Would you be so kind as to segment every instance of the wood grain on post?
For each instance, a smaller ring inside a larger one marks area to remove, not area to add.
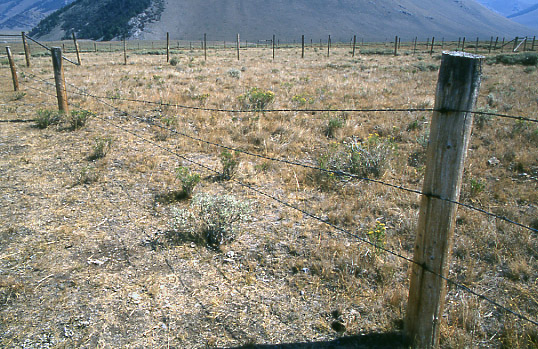
[[[27,41],[26,38],[25,32],[21,32],[23,44],[25,55],[26,63],[27,67],[31,67],[30,54],[30,49]]]
[[[457,52],[443,53],[436,92],[435,111],[432,117],[425,175],[419,217],[413,260],[417,263],[411,265],[409,297],[405,325],[405,332],[418,348],[432,348],[438,345],[446,291],[446,281],[439,276],[447,277],[450,263],[450,253],[453,243],[457,205],[442,199],[457,201],[459,198],[465,159],[471,134],[473,115],[469,112],[474,108],[480,87],[482,56]]]
[[[6,51],[10,67],[11,70],[13,83],[14,91],[19,91],[19,86],[17,73],[16,69],[12,55],[11,50],[9,46],[7,46],[6,49]]]
[[[62,56],[62,52],[61,48],[57,47],[53,47],[51,50],[55,81],[59,111],[66,113],[68,113],[68,109],[67,96],[64,76]]]
[[[167,64],[170,60],[170,39],[169,32],[167,32],[166,37],[166,50],[167,60]]]
[[[355,57],[356,47],[356,35],[354,35],[353,40],[353,46],[352,53],[352,57]]]
[[[76,37],[75,33],[73,31],[72,36],[76,53],[78,65],[81,65],[81,59],[80,55],[79,46]]]

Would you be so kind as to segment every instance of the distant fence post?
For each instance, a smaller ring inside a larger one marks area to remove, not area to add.
[[[505,38],[503,36],[501,48],[501,53],[505,52],[504,51],[505,42]]]
[[[465,52],[465,45],[466,37],[463,37],[462,44],[462,46],[461,51],[464,52]]]
[[[96,54],[97,50],[97,45],[94,41],[94,51]]]
[[[525,37],[524,42],[523,52],[526,52],[527,50],[527,43],[528,37]]]
[[[478,51],[479,41],[479,37],[477,37],[475,47],[475,55]]]
[[[26,38],[25,32],[22,32],[22,38],[25,55],[26,63],[27,67],[31,67],[30,56],[30,49],[27,41]]]
[[[435,37],[432,37],[431,45],[430,56],[434,55],[433,54],[434,47]]]
[[[353,42],[352,57],[355,57],[356,47],[356,35],[354,35],[353,38]]]
[[[394,52],[394,56],[397,56],[398,48],[398,36],[395,36]]]
[[[240,60],[240,35],[238,32],[237,37],[237,45],[236,43],[237,51],[237,60]]]
[[[208,34],[204,33],[204,60],[207,60],[207,35]]]
[[[167,32],[166,37],[166,48],[167,64],[170,60],[170,39],[169,32]]]
[[[272,41],[272,59],[275,60],[275,48],[276,42],[275,44],[276,39],[275,34],[273,34]]]
[[[64,76],[62,56],[62,52],[61,48],[57,47],[53,47],[51,50],[55,81],[56,86],[57,96],[59,111],[66,113],[68,113],[68,109],[67,96]]]
[[[16,66],[15,66],[10,47],[8,46],[6,46],[6,51],[9,63],[11,70],[13,83],[14,91],[19,91],[19,87],[18,78],[16,70]]]
[[[81,60],[79,46],[76,37],[75,33],[73,31],[72,36],[75,48],[77,59],[78,64],[80,67],[81,63]]]
[[[411,267],[410,284],[407,312],[405,322],[405,330],[410,339],[414,341],[414,347],[423,348],[433,348],[438,346],[440,328],[446,292],[446,281],[439,276],[447,277],[450,264],[450,254],[453,242],[457,205],[444,199],[457,201],[459,198],[465,159],[471,134],[473,116],[469,111],[473,110],[480,87],[482,56],[456,52],[443,53],[436,94],[435,110],[432,117],[429,143],[427,153],[427,161],[421,201],[416,241],[414,249],[414,263]]]
[[[516,52],[517,50],[519,41],[519,37],[516,37],[514,41],[513,52]]]
[[[127,65],[127,53],[126,40],[124,37],[123,41],[123,45],[124,61],[124,65]]]
[[[301,58],[303,58],[304,60],[305,52],[305,38],[303,33],[302,38],[302,53]]]
[[[459,51],[460,50],[461,38],[460,36],[458,39],[458,43],[456,51]]]
[[[499,39],[499,38],[497,35],[494,46],[493,51],[496,51]]]
[[[330,55],[331,43],[331,35],[328,36],[328,40],[327,49],[328,49],[327,53],[327,57],[331,56]]]

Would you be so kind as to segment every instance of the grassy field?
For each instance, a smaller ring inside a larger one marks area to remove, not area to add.
[[[312,343],[314,348],[365,346],[405,347],[400,337],[407,300],[409,263],[238,184],[247,184],[363,238],[412,259],[420,196],[372,182],[335,177],[315,170],[233,152],[171,131],[271,158],[283,159],[323,168],[353,170],[362,175],[420,191],[431,112],[220,112],[88,97],[95,96],[145,100],[196,107],[224,109],[310,109],[433,108],[440,53],[411,55],[409,49],[398,56],[369,53],[391,52],[390,46],[381,46],[351,57],[349,47],[336,47],[328,58],[326,49],[308,48],[303,60],[299,48],[278,49],[274,62],[269,48],[243,50],[239,62],[234,49],[210,51],[206,62],[202,50],[175,49],[170,65],[163,55],[131,50],[125,66],[122,52],[84,52],[81,67],[65,63],[70,109],[78,112],[57,118],[51,58],[36,53],[31,68],[24,67],[24,56],[17,55],[22,92],[12,92],[9,68],[2,60],[0,107],[0,347],[164,347],[187,348],[247,346],[261,344]],[[538,311],[538,236],[529,230],[459,207],[450,278],[534,320]],[[460,200],[538,229],[538,124],[486,116],[476,116]],[[442,322],[441,347],[537,347],[537,328],[451,285]],[[535,65],[507,65],[491,56],[484,63],[482,85],[477,105],[479,110],[536,118],[538,110],[538,75]],[[208,222],[217,216],[229,220],[214,230],[231,239],[207,246]],[[208,198],[227,198],[202,215],[200,200]],[[229,226],[233,209],[242,210],[235,227]],[[372,155],[368,163],[358,156],[357,148]],[[37,128],[36,118],[49,127]]]

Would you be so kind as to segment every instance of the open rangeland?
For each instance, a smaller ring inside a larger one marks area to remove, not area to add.
[[[405,346],[399,336],[406,311],[409,263],[356,237],[412,259],[420,196],[374,182],[340,177],[309,168],[270,160],[280,159],[322,168],[354,171],[362,176],[420,191],[431,112],[373,112],[295,111],[234,113],[177,107],[182,106],[232,110],[261,109],[296,109],[433,108],[440,55],[402,51],[395,58],[386,46],[351,56],[349,47],[334,47],[328,58],[326,48],[308,47],[302,60],[300,48],[279,48],[273,61],[270,48],[243,49],[239,61],[234,49],[209,50],[206,61],[202,50],[175,49],[168,64],[161,50],[130,50],[125,66],[123,52],[83,52],[81,67],[64,62],[70,113],[58,116],[51,58],[35,53],[31,68],[24,67],[24,56],[15,50],[21,91],[13,92],[8,64],[1,59],[0,129],[0,346],[5,348],[88,347],[200,348],[290,343],[318,343],[308,347]],[[538,238],[535,232],[460,206],[449,278],[535,321],[538,310]],[[538,229],[538,124],[476,114],[460,201]],[[441,338],[441,347],[537,347],[538,332],[536,327],[452,285],[447,293]],[[535,118],[538,113],[538,74],[535,66],[495,64],[491,54],[485,61],[477,110]],[[322,221],[341,227],[351,234],[341,233]],[[124,99],[155,101],[151,104],[131,102]],[[290,208],[260,192],[299,208]],[[233,152],[235,148],[263,157]]]

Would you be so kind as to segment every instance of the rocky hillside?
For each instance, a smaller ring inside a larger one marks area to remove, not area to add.
[[[74,1],[75,0],[0,0],[0,30],[5,31],[28,31],[38,24],[43,19],[55,11],[65,6]]]
[[[212,0],[202,1],[198,0],[78,0],[70,6],[56,13],[39,24],[31,34],[48,39],[55,39],[68,36],[74,30],[78,37],[105,40],[123,37],[146,39],[163,39],[168,31],[173,39],[197,40],[206,32],[209,38],[215,40],[234,40],[236,34],[240,33],[242,38],[248,40],[269,39],[274,33],[280,40],[295,40],[303,34],[314,40],[325,39],[330,34],[334,40],[347,40],[354,35],[367,40],[383,40],[393,38],[395,34],[408,39],[420,37],[456,38],[460,36],[477,37],[530,35],[532,30],[511,21],[472,0],[381,0],[377,1],[363,0]]]

